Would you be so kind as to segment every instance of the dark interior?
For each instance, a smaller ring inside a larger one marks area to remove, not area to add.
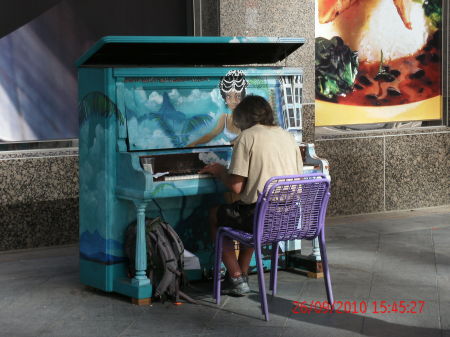
[[[195,65],[209,65],[213,66],[222,65],[233,65],[270,63],[274,63],[283,60],[287,56],[300,47],[302,43],[294,42],[296,43],[169,43],[106,43],[95,53],[82,64],[85,65],[99,66],[118,65],[128,66],[171,65],[178,66]]]

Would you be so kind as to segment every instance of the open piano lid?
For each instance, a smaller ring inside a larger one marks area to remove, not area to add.
[[[212,66],[275,63],[284,59],[305,43],[305,39],[301,38],[248,37],[164,37],[142,36],[108,36],[102,38],[79,59],[76,63],[78,67],[83,66],[166,66],[170,65],[177,66],[202,65]]]

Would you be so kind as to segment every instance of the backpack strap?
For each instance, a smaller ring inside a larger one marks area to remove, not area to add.
[[[180,279],[177,283],[177,294],[183,288],[187,285],[187,278],[184,271],[184,246],[182,241],[176,232],[171,225],[165,222],[161,222],[161,226],[165,230],[167,237],[170,241],[172,245],[172,248],[177,257],[178,265],[177,271],[179,271],[176,276]],[[193,300],[188,300],[189,302],[194,303]]]
[[[179,267],[183,268],[184,266],[184,246],[181,240],[178,235],[172,227],[168,223],[162,222],[161,221],[161,226],[164,230],[172,246],[173,250],[177,257],[177,260],[181,262],[181,264]]]
[[[177,260],[171,248],[170,243],[165,236],[163,229],[159,226],[154,226],[151,230],[150,235],[158,250],[163,263],[163,269],[164,267],[163,275],[155,291],[155,296],[159,297],[165,293],[168,287],[176,281]]]
[[[184,299],[184,300],[193,304],[198,304],[198,302],[180,290],[179,293],[180,298]]]

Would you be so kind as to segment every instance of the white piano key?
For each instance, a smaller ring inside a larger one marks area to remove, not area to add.
[[[165,177],[164,181],[188,180],[186,179],[200,179],[209,178],[213,178],[213,176],[209,174],[190,174],[192,175],[187,175],[171,176]]]

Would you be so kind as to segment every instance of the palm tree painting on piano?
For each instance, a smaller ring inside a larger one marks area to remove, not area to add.
[[[95,137],[96,127],[96,123],[92,123],[94,121],[98,123],[102,120],[114,116],[122,126],[125,122],[125,118],[114,102],[106,95],[101,92],[96,91],[94,92],[90,92],[81,99],[78,106],[79,114],[79,124],[81,129],[89,118],[91,120],[91,125],[87,125],[88,129],[88,149],[92,146]]]
[[[84,96],[79,103],[78,110],[79,108],[79,121],[82,125],[92,114],[96,113],[100,115],[104,118],[107,118],[113,115],[119,120],[120,124],[124,124],[125,119],[121,112],[118,109],[115,103],[106,95],[101,92],[91,92]]]
[[[201,127],[205,127],[211,122],[212,118],[209,114],[198,114],[191,117],[187,117],[186,114],[180,111],[176,110],[169,98],[168,94],[164,91],[162,104],[160,108],[157,112],[152,112],[138,118],[138,123],[146,119],[155,120],[166,137],[171,141],[174,146],[179,148],[186,146],[190,134]]]

